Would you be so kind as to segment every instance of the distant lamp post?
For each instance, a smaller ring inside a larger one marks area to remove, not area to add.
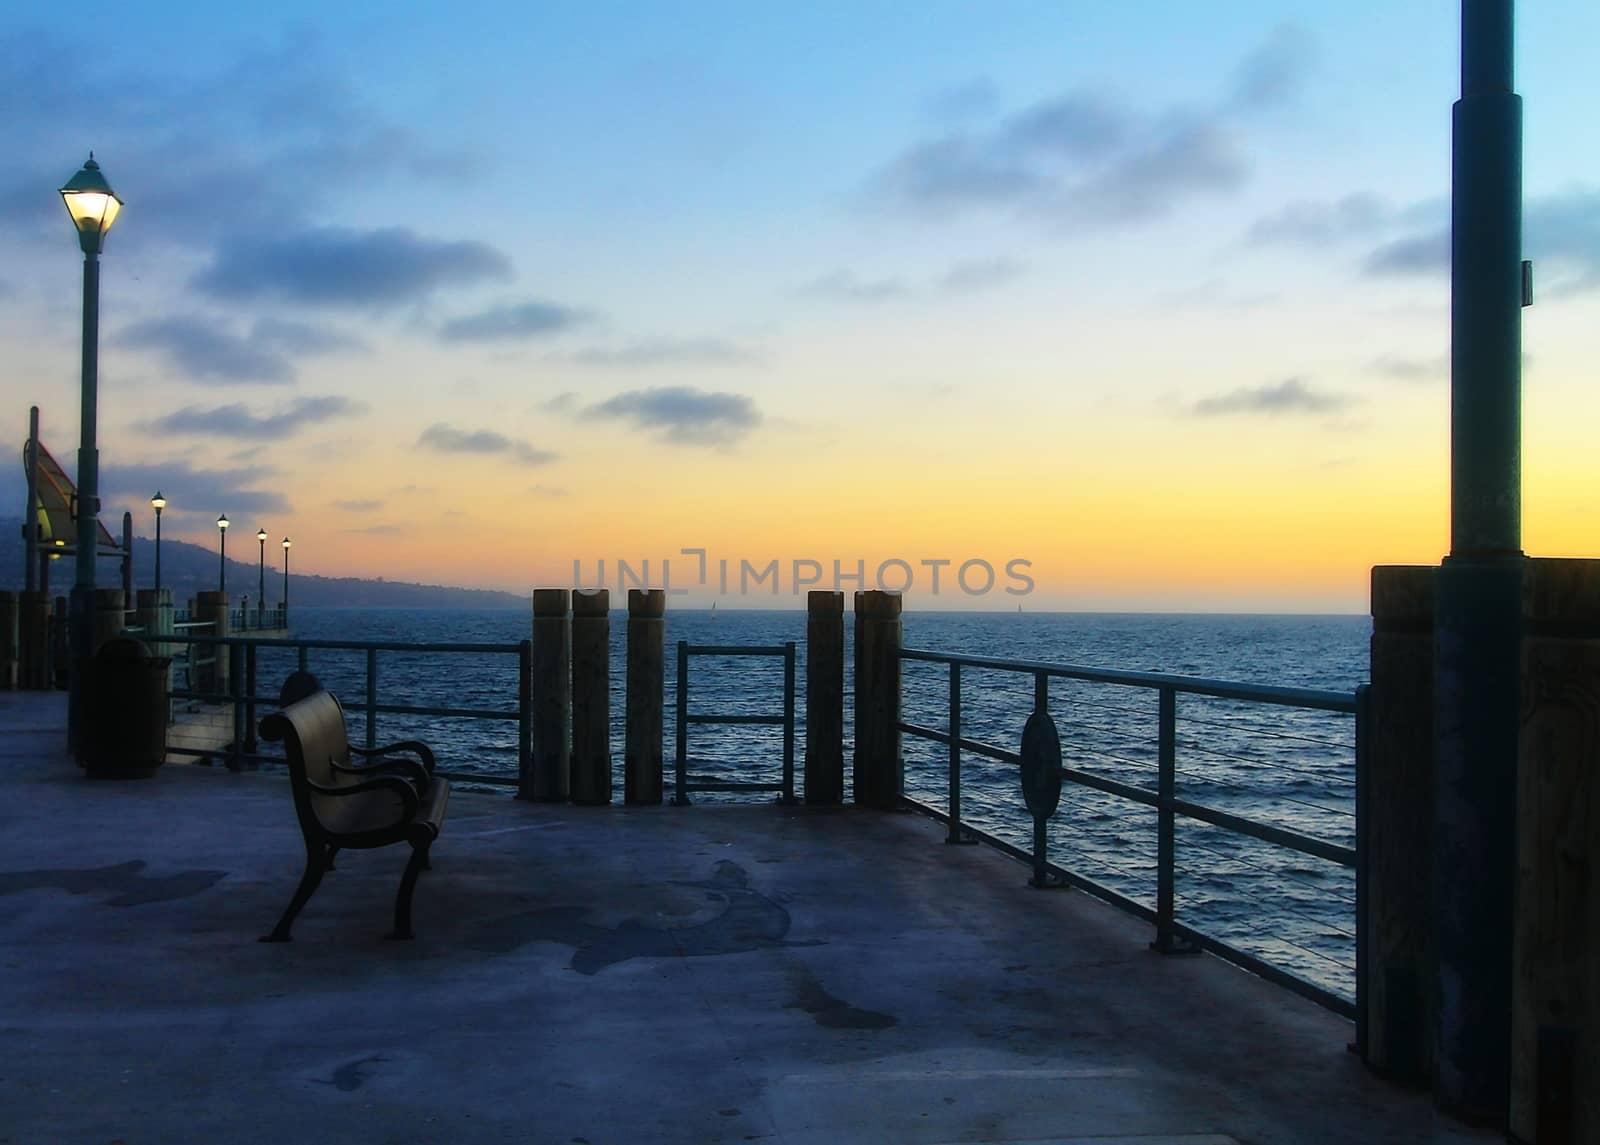
[[[93,603],[98,534],[97,370],[98,346],[99,260],[106,235],[123,205],[103,175],[91,152],[88,162],[59,189],[84,255],[81,371],[81,422],[77,477],[78,491],[74,590],[72,596],[72,648],[77,658],[87,659],[93,652]],[[75,663],[70,674],[68,729],[70,741],[76,746],[81,718],[81,669]]]
[[[283,574],[282,605],[284,619],[283,623],[287,627],[289,584],[289,551],[291,547],[291,540],[286,535],[281,542],[283,551]]]
[[[154,511],[155,521],[154,589],[159,593],[161,586],[161,520],[162,512],[168,503],[158,489],[150,502]]]
[[[219,592],[226,594],[225,548],[226,544],[226,532],[230,525],[229,521],[224,512],[217,520],[217,525],[219,532]]]
[[[260,554],[258,589],[258,628],[264,625],[265,592],[264,585],[264,547],[268,535],[264,529],[259,529],[257,535]]]

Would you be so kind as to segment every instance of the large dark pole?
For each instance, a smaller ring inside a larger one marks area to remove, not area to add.
[[[27,503],[24,518],[25,551],[24,564],[24,591],[32,592],[36,589],[37,578],[39,530],[37,505],[38,497],[38,483],[39,409],[35,406],[30,408],[29,433],[25,463],[27,486]]]
[[[155,545],[154,568],[154,588],[159,592],[161,585],[161,525],[162,507],[158,506],[155,509]]]
[[[1513,0],[1462,0],[1462,97],[1454,106],[1452,273],[1452,436],[1451,549],[1437,581],[1435,625],[1435,772],[1433,936],[1438,967],[1435,1096],[1439,1106],[1470,1122],[1504,1126],[1508,1100],[1521,622],[1520,458],[1521,162],[1521,105],[1513,89]]]
[[[71,650],[73,662],[70,667],[68,724],[70,747],[77,748],[82,697],[81,664],[93,654],[93,619],[98,521],[97,374],[99,255],[97,249],[84,251],[80,444],[78,456],[75,579],[71,597]]]
[[[290,538],[286,537],[282,541],[283,555],[283,579],[282,600],[284,619],[284,625],[287,626],[289,587],[289,552],[291,545]]]
[[[264,624],[265,595],[264,580],[264,548],[267,535],[264,530],[258,530],[259,559],[258,576],[258,628]]]

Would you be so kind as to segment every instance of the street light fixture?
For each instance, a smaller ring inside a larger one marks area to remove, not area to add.
[[[81,369],[81,421],[77,479],[78,483],[75,576],[72,598],[73,651],[80,662],[93,654],[93,601],[98,530],[97,370],[98,346],[99,259],[106,235],[120,212],[122,201],[112,190],[91,152],[88,162],[59,189],[84,255]],[[70,674],[68,727],[71,744],[76,745],[81,717],[82,667],[75,663]]]
[[[155,515],[155,546],[154,569],[154,587],[158,595],[161,587],[161,520],[162,512],[168,503],[158,489],[150,501]]]
[[[291,539],[286,535],[281,542],[283,551],[283,577],[282,600],[284,623],[286,628],[288,621],[288,597],[289,575],[289,551],[291,547]]]
[[[230,524],[224,512],[217,520],[217,525],[219,532],[219,591],[225,595],[226,591],[225,553],[226,537],[226,532]]]
[[[268,535],[264,528],[258,530],[257,536],[260,553],[258,588],[258,627],[262,627],[264,623],[265,591],[264,586],[264,546]]]

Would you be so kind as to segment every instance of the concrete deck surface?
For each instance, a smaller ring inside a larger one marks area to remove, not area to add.
[[[260,944],[298,880],[302,853],[285,778],[170,764],[148,781],[87,781],[62,752],[60,696],[0,694],[0,1045],[0,1143],[7,1145],[335,1142],[521,1142],[591,1145],[728,1142],[1247,1145],[1495,1141],[1434,1118],[1426,1098],[1371,1079],[1348,1051],[1349,1023],[1210,957],[1165,958],[1147,951],[1147,928],[1082,894],[1026,888],[1024,869],[986,848],[942,846],[939,826],[916,815],[753,807],[591,809],[522,804],[503,796],[458,794],[417,894],[415,942],[384,940],[405,850],[342,854],[285,945]]]

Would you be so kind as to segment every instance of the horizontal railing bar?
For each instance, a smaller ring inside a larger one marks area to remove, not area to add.
[[[394,652],[445,653],[469,653],[520,654],[520,644],[468,643],[375,642],[244,637],[238,636],[196,636],[173,634],[160,636],[160,640],[178,643],[202,644],[253,645],[259,648],[276,648],[360,651],[373,650]]]
[[[1213,808],[1176,798],[1172,806],[1178,814],[1298,852],[1320,858],[1347,867],[1356,866],[1356,853],[1354,849],[1285,829],[1267,825]]]
[[[692,724],[768,725],[785,725],[786,717],[778,715],[721,714],[705,713],[703,714],[691,714],[686,717],[686,722]]]
[[[1145,806],[1155,807],[1159,805],[1159,797],[1157,792],[1073,768],[1064,767],[1059,770],[1063,778],[1083,786],[1126,799]]]
[[[785,646],[736,646],[714,645],[688,645],[685,650],[691,656],[720,656],[731,657],[754,656],[783,656],[787,654]]]
[[[511,776],[476,772],[436,769],[434,774],[440,777],[456,781],[480,783],[498,786],[517,787],[520,783],[518,776]]]
[[[428,707],[392,704],[377,704],[371,710],[384,714],[489,719],[513,721],[520,718],[520,713],[512,710]],[[169,695],[176,700],[194,700],[219,704],[233,704],[234,697],[226,694],[197,692],[185,690],[173,690]],[[268,708],[277,708],[277,697],[271,696],[239,697],[240,703],[251,703]],[[341,707],[347,712],[366,712],[369,706],[363,701],[341,702]]]
[[[1354,714],[1356,697],[1350,693],[1223,681],[1172,674],[1150,673],[964,655],[903,648],[899,653],[901,659],[947,664],[954,663],[972,667],[1151,689],[1171,689],[1179,693]]]
[[[691,781],[685,784],[685,790],[696,791],[720,791],[725,792],[748,791],[783,791],[785,786],[781,783],[739,783],[735,782],[719,783],[699,783]]]

